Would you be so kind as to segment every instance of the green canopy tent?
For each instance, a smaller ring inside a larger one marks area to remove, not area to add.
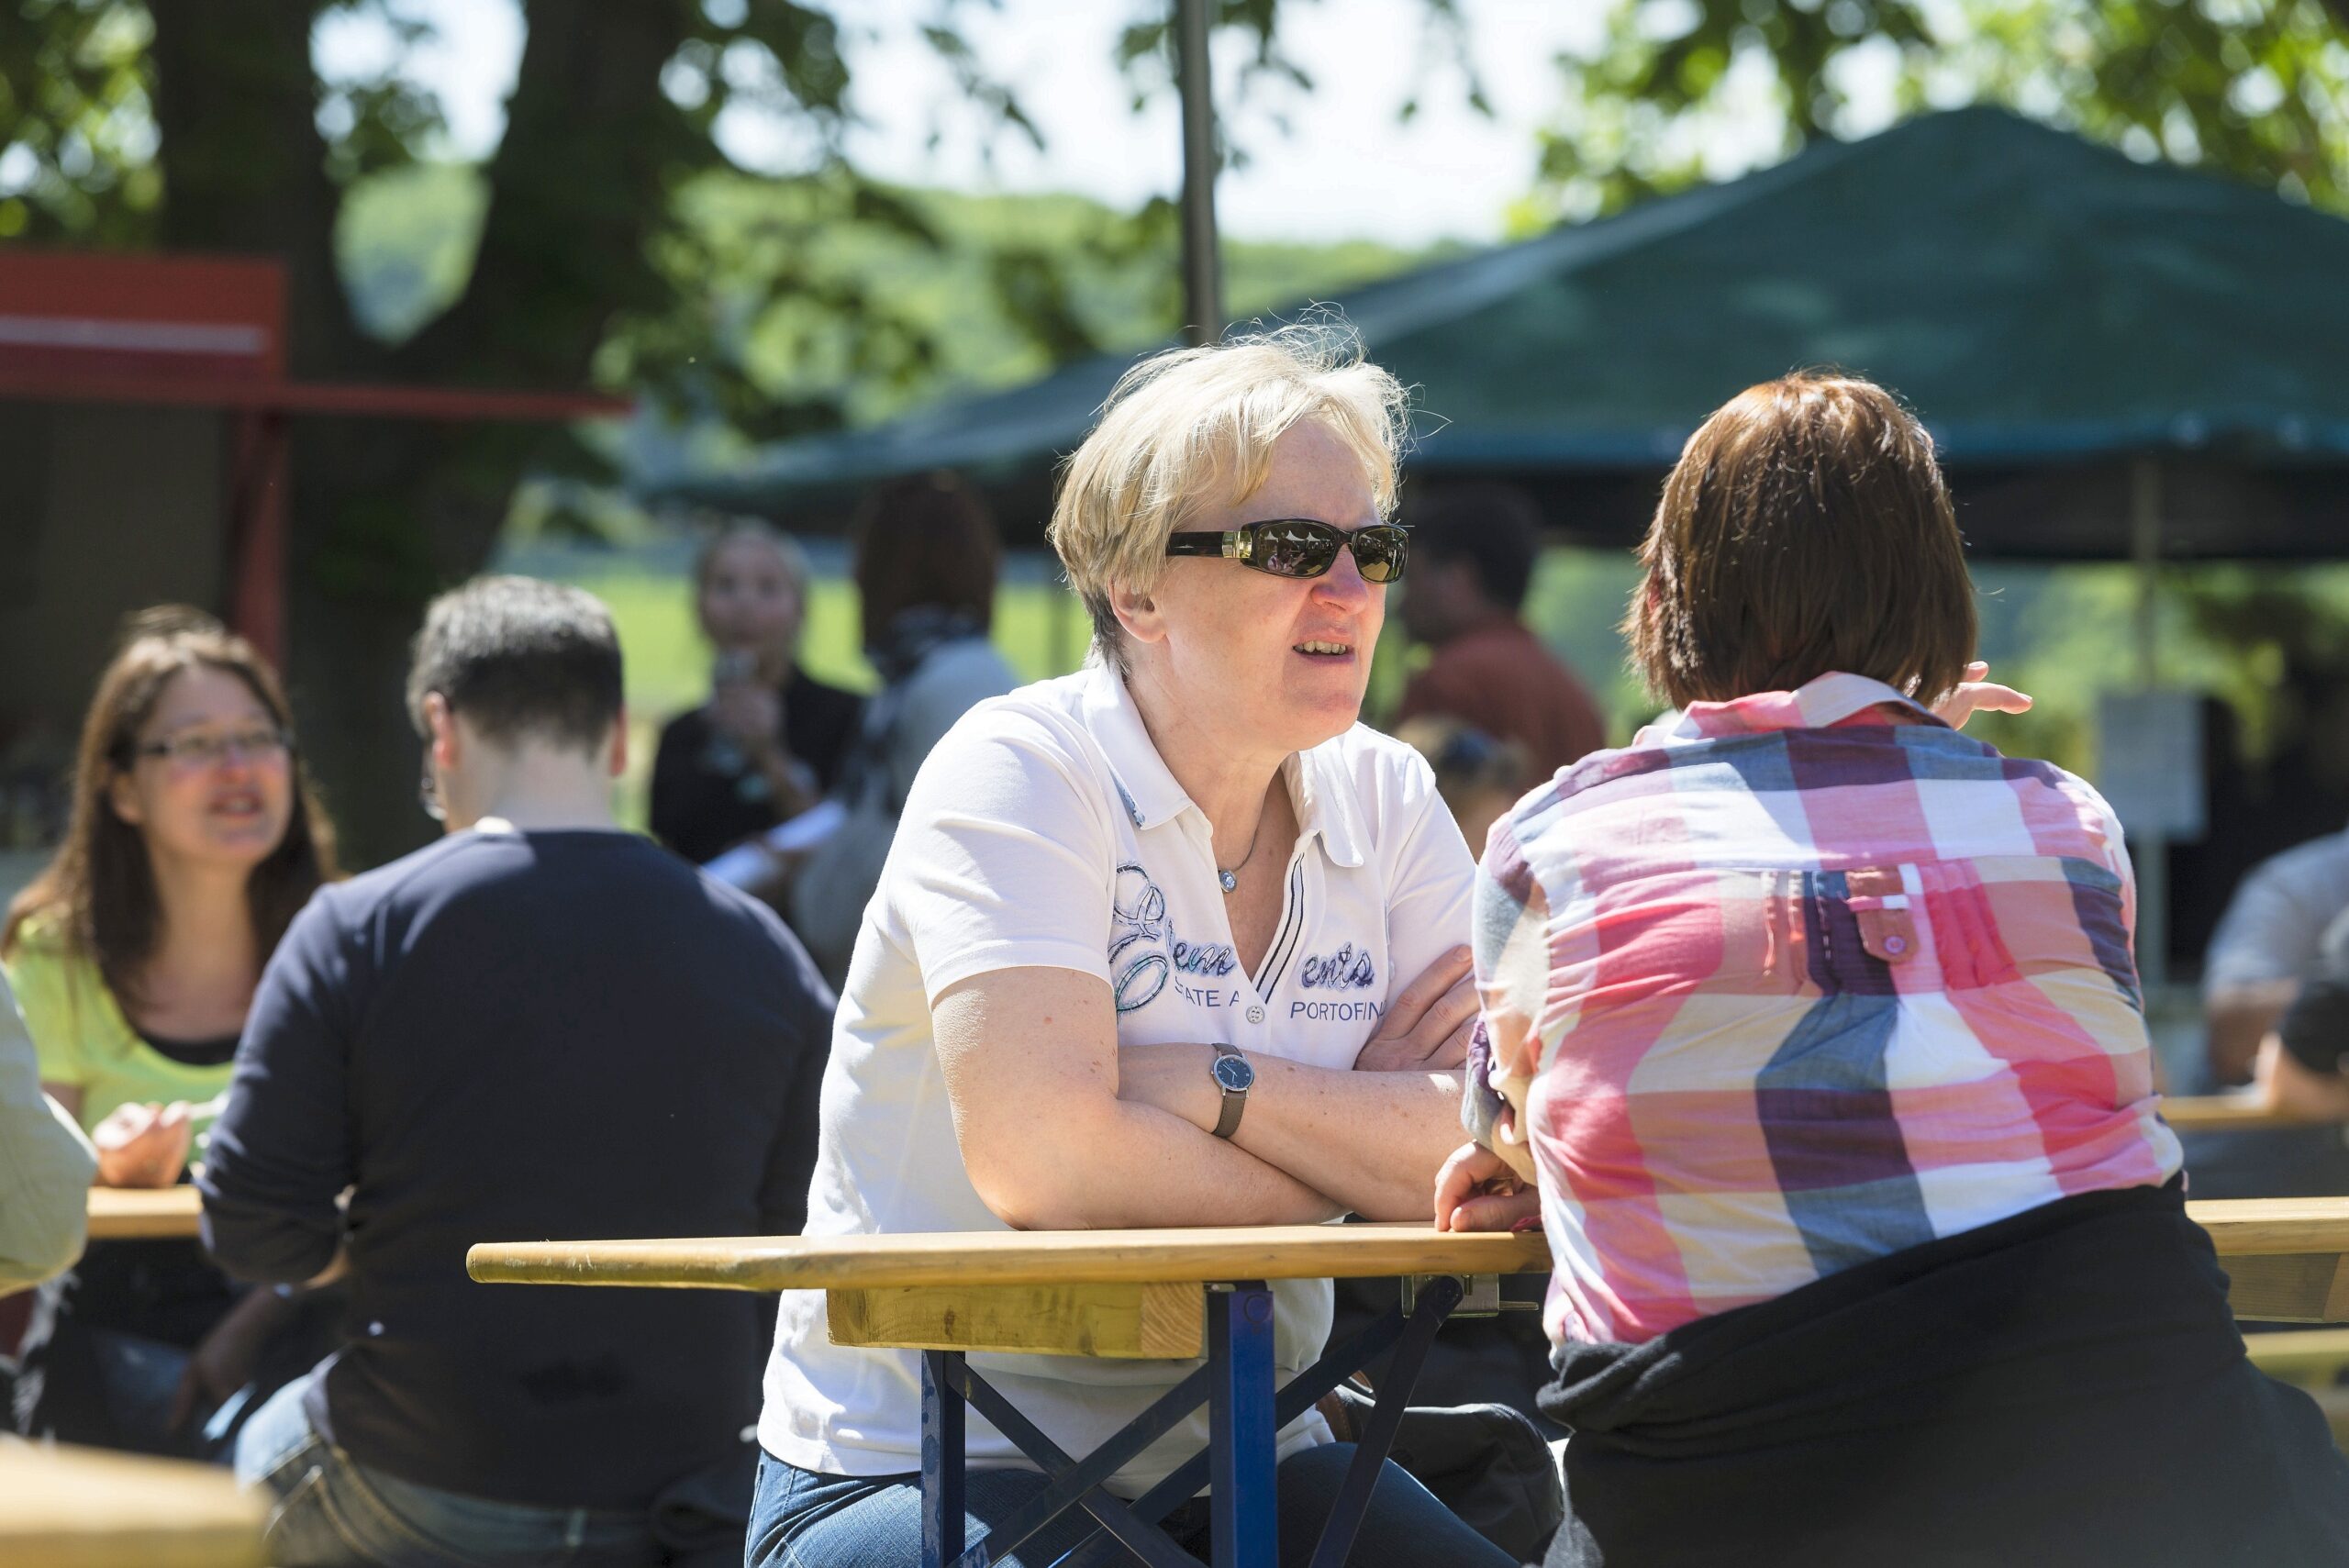
[[[2290,557],[2349,552],[2349,224],[2235,183],[2127,157],[1996,110],[1975,108],[1920,117],[1865,141],[1820,145],[1776,168],[1360,289],[1332,301],[1361,329],[1373,357],[1416,387],[1421,432],[1406,473],[1415,481],[1496,477],[1525,484],[1566,542],[1618,546],[1636,539],[1653,506],[1657,479],[1703,416],[1741,387],[1801,365],[1837,364],[1892,385],[1918,409],[1938,438],[1976,555],[2070,559],[2125,556]],[[1048,509],[1052,464],[1077,443],[1129,355],[1082,361],[1026,387],[950,401],[879,428],[779,445],[728,474],[662,481],[651,489],[810,523],[839,513],[863,485],[918,468],[960,468],[991,492],[1014,539],[1033,539]]]

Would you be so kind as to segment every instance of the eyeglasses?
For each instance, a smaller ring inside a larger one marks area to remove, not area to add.
[[[134,758],[163,758],[174,769],[191,772],[216,767],[233,757],[245,761],[269,762],[284,759],[292,750],[291,737],[276,728],[258,728],[222,734],[206,732],[177,734],[166,740],[139,744],[131,748]]]
[[[431,768],[430,755],[429,750],[423,762],[418,795],[420,806],[426,816],[433,821],[441,822],[446,820],[447,811]]]
[[[1229,531],[1178,531],[1169,537],[1165,555],[1215,557],[1236,560],[1252,569],[1284,577],[1309,579],[1327,573],[1341,550],[1350,549],[1364,582],[1389,584],[1402,577],[1408,557],[1408,535],[1403,528],[1387,524],[1372,525],[1349,532],[1312,518],[1259,520]]]

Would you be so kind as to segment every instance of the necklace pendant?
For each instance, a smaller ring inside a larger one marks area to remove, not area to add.
[[[1219,878],[1222,890],[1228,894],[1236,890],[1237,881],[1236,873],[1232,871],[1219,869]]]

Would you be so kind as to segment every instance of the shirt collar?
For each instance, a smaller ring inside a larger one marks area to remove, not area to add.
[[[1884,683],[1847,673],[1831,673],[1810,681],[1796,690],[1758,693],[1727,702],[1692,703],[1675,717],[1649,727],[1635,743],[1667,744],[1789,729],[1831,728],[1879,705],[1905,709],[1923,722],[1946,728],[1945,723],[1922,706]]]
[[[1356,869],[1364,863],[1368,833],[1353,781],[1339,752],[1339,741],[1335,740],[1293,756],[1284,767],[1299,819],[1301,837],[1319,836],[1324,852],[1336,866]]]
[[[1128,817],[1138,830],[1152,829],[1173,819],[1192,803],[1166,767],[1146,728],[1121,675],[1096,653],[1086,661],[1084,704],[1087,727],[1104,753]]]
[[[1185,790],[1169,771],[1149,734],[1122,677],[1097,655],[1086,663],[1084,704],[1087,726],[1107,760],[1126,814],[1137,831],[1160,828],[1194,806]],[[1292,756],[1282,767],[1298,817],[1300,838],[1319,836],[1326,854],[1337,865],[1350,868],[1362,866],[1369,833],[1335,740]]]

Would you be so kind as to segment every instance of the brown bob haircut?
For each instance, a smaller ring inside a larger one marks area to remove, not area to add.
[[[119,649],[100,677],[81,732],[66,838],[47,868],[11,902],[0,938],[0,955],[13,955],[28,918],[53,917],[67,950],[93,961],[116,997],[137,1001],[139,973],[162,939],[161,909],[144,840],[139,829],[115,813],[108,790],[116,774],[132,767],[139,735],[173,676],[198,666],[222,671],[241,681],[284,734],[293,736],[291,709],[275,673],[252,646],[199,610],[169,605],[130,617]],[[337,874],[332,830],[295,748],[290,816],[284,840],[247,874],[247,903],[257,948],[264,962],[311,894]]]
[[[1805,371],[1747,389],[1711,416],[1689,439],[1669,477],[1639,557],[1646,573],[1623,626],[1633,662],[1656,694],[1677,706],[1795,688],[1833,671],[1871,677],[1928,705],[1957,684],[1975,648],[1978,623],[1961,538],[1929,435],[1892,395],[1869,382],[1831,372]]]
[[[896,479],[872,492],[862,507],[856,523],[853,577],[860,595],[863,645],[871,649],[884,644],[892,622],[907,609],[928,606],[963,613],[983,631],[990,628],[1001,545],[989,512],[977,495],[954,473],[939,470]]]

